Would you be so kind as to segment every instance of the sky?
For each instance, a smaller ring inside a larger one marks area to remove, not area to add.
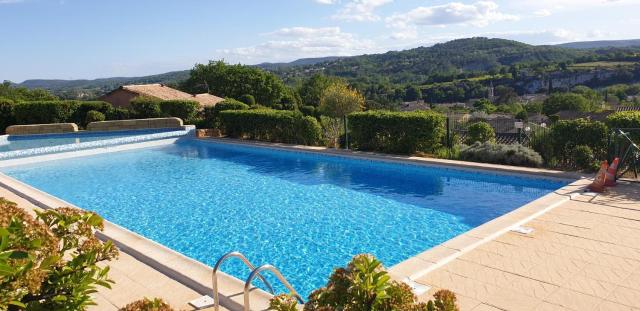
[[[640,39],[640,0],[483,0],[479,1],[373,0],[77,0],[0,0],[0,80],[20,82],[26,79],[89,79],[119,76],[140,76],[192,68],[193,64],[222,59],[231,63],[255,64],[263,62],[281,62],[310,57],[358,55],[427,46],[454,39],[478,36],[505,38],[533,44],[551,44],[575,41],[626,39]]]

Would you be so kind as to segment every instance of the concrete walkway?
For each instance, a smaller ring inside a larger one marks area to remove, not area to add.
[[[525,225],[536,230],[527,235],[513,232],[509,232],[463,255],[416,281],[433,288],[420,299],[428,299],[439,288],[450,289],[458,295],[461,310],[574,310],[578,311],[595,310],[640,310],[640,184],[627,183],[618,185],[602,196],[579,195]]]

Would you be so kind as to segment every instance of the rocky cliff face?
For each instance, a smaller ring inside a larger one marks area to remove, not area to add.
[[[537,93],[546,91],[551,83],[553,89],[569,89],[577,85],[586,85],[592,87],[598,87],[618,83],[627,83],[640,81],[640,65],[634,68],[628,69],[621,69],[617,68],[607,69],[600,69],[573,71],[561,71],[539,76],[530,76],[515,82],[514,87],[522,93]]]

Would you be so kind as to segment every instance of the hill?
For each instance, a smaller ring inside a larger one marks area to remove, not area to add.
[[[635,47],[640,47],[640,39],[635,39],[631,40],[614,40],[592,41],[573,42],[561,44],[555,45],[559,47],[577,49],[584,49],[607,48],[612,48]]]
[[[346,57],[328,57],[299,59],[289,63],[263,63],[255,66],[274,72],[290,84],[317,73],[342,77],[365,88],[374,85],[405,85],[409,83],[422,85],[471,78],[482,78],[485,74],[493,75],[529,67],[536,70],[556,70],[560,64],[604,61],[626,61],[630,59],[614,59],[620,55],[640,55],[640,48],[585,48],[598,45],[631,44],[637,40],[586,42],[570,43],[558,46],[536,46],[510,40],[478,37],[476,38],[460,39],[425,47],[375,54]],[[99,96],[123,84],[161,83],[172,84],[186,79],[189,75],[189,71],[185,70],[149,76],[128,78],[122,77],[88,80],[27,80],[17,85],[32,88],[42,88],[50,90],[57,95],[66,98],[90,98]]]

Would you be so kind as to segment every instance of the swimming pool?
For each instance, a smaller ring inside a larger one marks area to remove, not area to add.
[[[523,205],[567,184],[559,181],[445,168],[418,166],[252,147],[185,139],[166,146],[2,168],[2,172],[8,175],[85,209],[96,211],[109,220],[199,261],[212,265],[224,253],[238,249],[256,264],[271,263],[278,267],[304,297],[315,288],[323,285],[334,267],[345,265],[354,254],[373,253],[387,266],[391,266]],[[223,270],[244,280],[248,273],[244,267],[231,262],[223,266]]]

